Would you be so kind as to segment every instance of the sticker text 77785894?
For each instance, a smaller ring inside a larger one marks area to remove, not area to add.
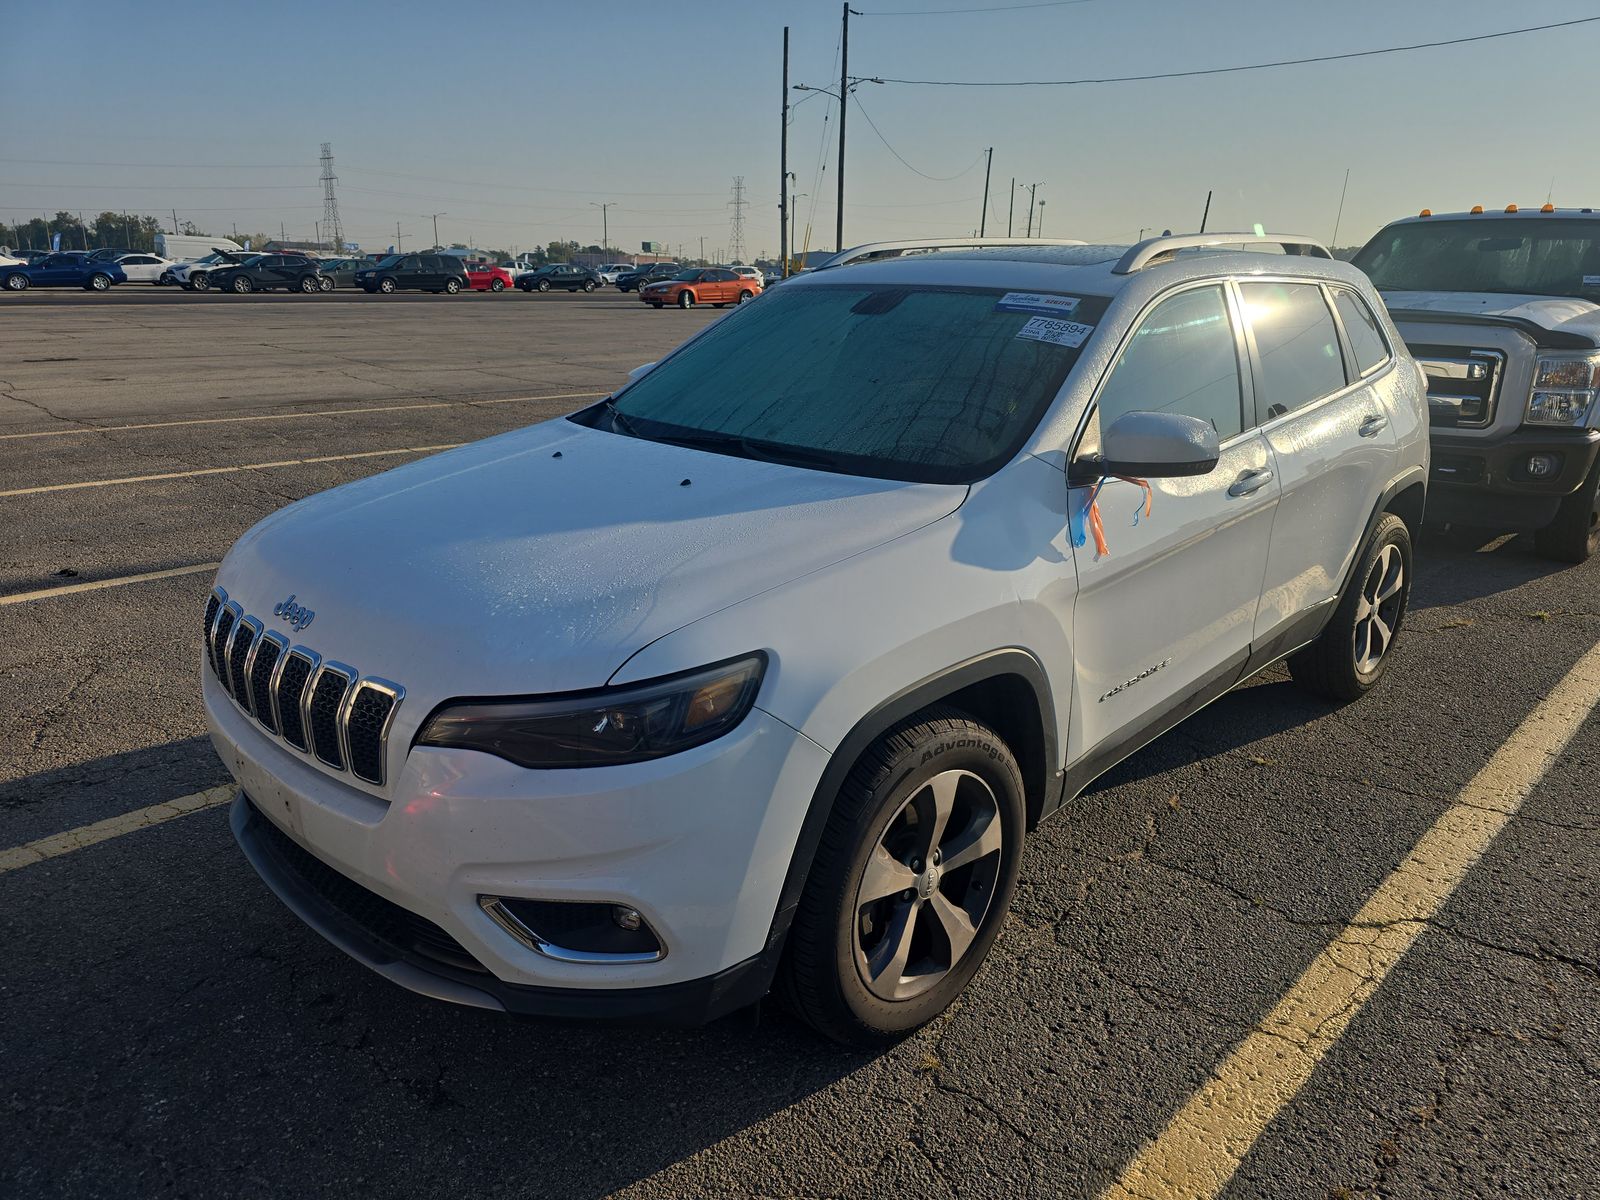
[[[1030,319],[1014,336],[1019,339],[1035,340],[1072,348],[1080,347],[1094,330],[1094,326],[1080,323],[1039,316]]]

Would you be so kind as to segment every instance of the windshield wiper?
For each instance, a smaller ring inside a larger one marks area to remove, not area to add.
[[[638,437],[642,436],[630,420],[618,407],[613,398],[608,396],[602,403],[602,407],[607,413],[611,421],[613,432],[621,432],[629,436]]]
[[[787,446],[738,435],[708,431],[690,432],[658,435],[654,440],[717,452],[731,452],[746,458],[790,465],[813,466],[825,469],[838,469],[840,457],[826,451]]]

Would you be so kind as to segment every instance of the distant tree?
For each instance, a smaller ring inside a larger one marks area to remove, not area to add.
[[[182,234],[190,236],[210,236],[208,232],[199,228],[193,221],[186,219],[180,223],[180,227]]]

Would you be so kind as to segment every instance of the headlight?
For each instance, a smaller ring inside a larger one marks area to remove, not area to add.
[[[643,683],[530,701],[487,701],[450,704],[436,712],[423,727],[416,744],[481,750],[528,768],[578,768],[638,762],[670,755],[712,740],[734,729],[753,705],[766,664],[765,654],[758,653],[691,672]]]
[[[1584,425],[1595,405],[1596,390],[1600,388],[1600,355],[1568,356],[1547,355],[1538,357],[1533,387],[1526,410],[1526,423],[1574,427]]]

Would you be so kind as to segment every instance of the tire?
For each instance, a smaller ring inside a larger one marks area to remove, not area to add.
[[[4,282],[5,290],[21,292],[27,289],[31,282],[27,276],[17,273],[6,275]]]
[[[663,308],[663,304],[659,303],[651,303],[649,306],[657,310],[661,310]]]
[[[537,290],[544,294],[549,291],[551,285],[547,279],[543,279],[537,282]]]
[[[229,285],[231,291],[237,294],[247,294],[254,290],[251,280],[247,277],[241,275],[234,278]]]
[[[852,1045],[871,1046],[902,1037],[941,1014],[958,997],[982,963],[1002,925],[1015,888],[1026,821],[1023,779],[1011,750],[995,732],[958,710],[935,706],[907,719],[865,750],[839,789],[799,903],[777,980],[779,995],[801,1018],[828,1037]],[[943,829],[935,844],[947,863],[969,856],[948,871],[926,851],[927,834]],[[967,941],[958,951],[947,929]],[[898,929],[907,932],[903,944],[893,940]],[[941,812],[944,819],[929,827],[929,818]]]
[[[113,284],[111,277],[103,273],[95,272],[89,279],[85,285],[85,290],[107,292]]]
[[[363,285],[363,291],[368,294],[377,294],[379,290],[378,285]]]
[[[191,277],[191,282],[192,290],[203,292],[211,290],[211,281],[208,272],[199,272]]]
[[[393,294],[396,290],[396,282],[391,278],[385,277],[378,282],[378,290],[386,294]]]
[[[501,293],[505,288],[505,282],[497,277],[490,282],[489,290],[494,293]]]
[[[307,275],[301,278],[298,283],[298,290],[304,294],[314,294],[320,290],[320,285],[318,280],[315,276]]]
[[[448,279],[444,286],[443,291],[454,296],[462,289],[459,280],[455,278]]]
[[[724,301],[724,303],[715,303],[711,306],[716,309],[723,309],[727,307],[727,305]]]
[[[331,277],[327,276],[321,276],[318,282],[318,287],[320,291],[326,293],[334,291],[336,286],[335,280]]]
[[[593,293],[596,289],[595,283],[591,280],[585,280],[582,290],[586,293]]]
[[[169,286],[174,282],[170,272],[164,272],[156,281],[159,286]]]
[[[679,293],[677,304],[682,309],[691,309],[696,303],[695,298],[689,290],[686,289]]]
[[[1314,642],[1289,657],[1288,665],[1295,682],[1307,690],[1338,701],[1359,700],[1381,680],[1391,657],[1390,652],[1403,622],[1409,597],[1413,563],[1412,539],[1405,522],[1390,512],[1383,515],[1358,558],[1346,590],[1325,629]]]
[[[1562,562],[1581,563],[1600,551],[1600,457],[1596,462],[1577,491],[1563,500],[1554,521],[1535,535],[1536,548],[1541,555]]]
[[[741,305],[755,298],[754,293],[749,291],[740,291],[737,303]]]

